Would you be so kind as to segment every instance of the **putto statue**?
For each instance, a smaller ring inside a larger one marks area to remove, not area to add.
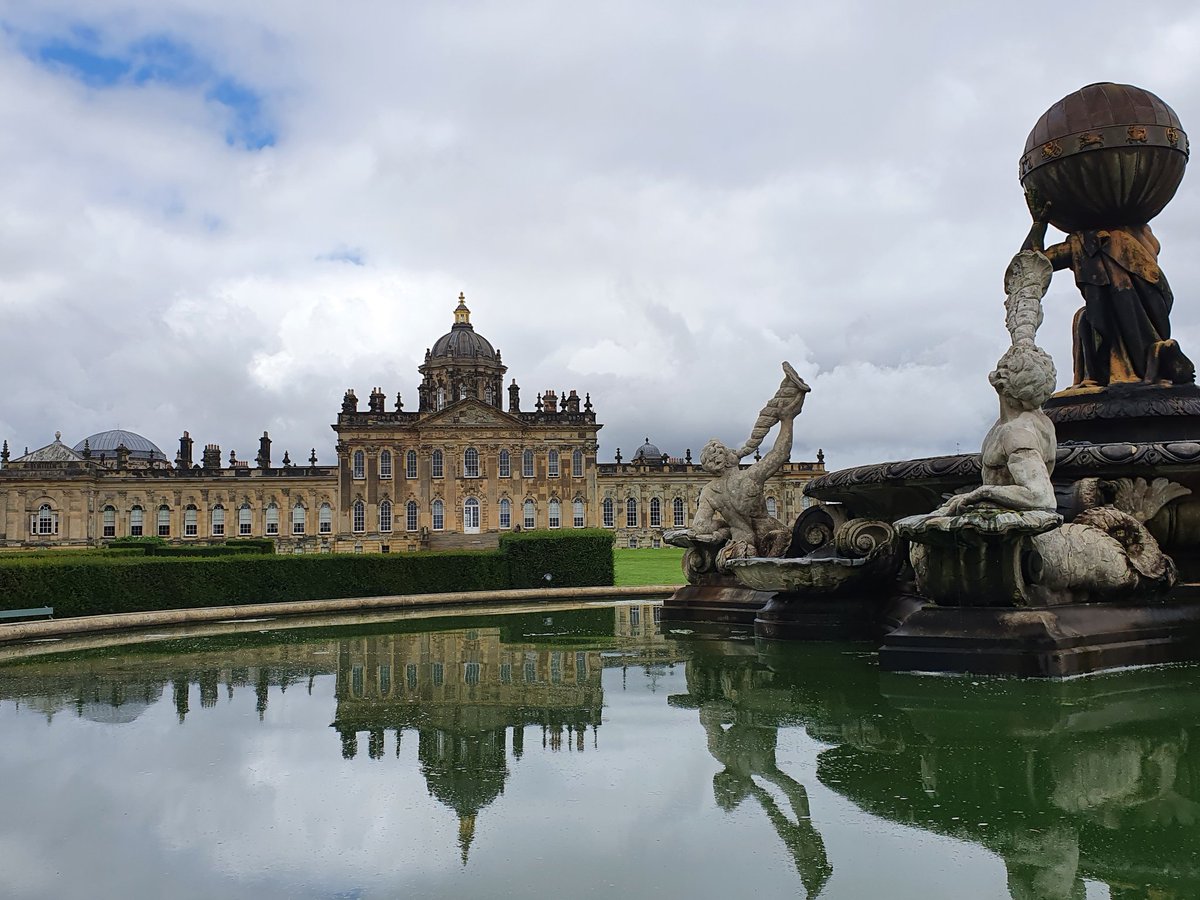
[[[697,511],[690,528],[666,533],[667,542],[691,548],[701,545],[718,548],[717,568],[721,570],[728,559],[762,556],[773,557],[782,556],[791,540],[790,528],[767,512],[763,485],[789,460],[792,446],[794,418],[801,412],[809,387],[789,363],[783,362],[785,376],[775,395],[762,409],[746,443],[735,452],[714,438],[706,444],[700,455],[700,466],[715,477],[702,490]],[[780,430],[771,450],[746,469],[741,469],[740,460],[758,450],[767,434],[777,423]]]

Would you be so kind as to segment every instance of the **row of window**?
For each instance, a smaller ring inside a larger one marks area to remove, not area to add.
[[[525,682],[532,684],[542,682],[536,658],[526,658],[521,667],[514,669],[512,662],[501,662],[496,668],[501,685],[513,683],[515,670]],[[563,680],[565,660],[567,667],[566,672],[569,679],[571,656],[560,651],[550,653],[549,666],[550,681],[557,684]],[[396,690],[416,691],[419,687],[419,669],[416,663],[408,663],[404,668],[404,678],[397,679]],[[376,671],[376,680],[380,694],[385,696],[391,694],[393,689],[392,666],[388,665],[379,665]],[[462,663],[462,682],[467,685],[476,685],[480,683],[483,665],[474,661]],[[365,692],[365,671],[362,665],[351,666],[350,692],[357,697],[363,697]],[[574,655],[575,681],[581,684],[588,679],[589,669],[586,651],[576,651]],[[428,665],[428,676],[434,686],[444,685],[446,678],[446,665],[438,660]],[[631,625],[636,629],[640,623],[631,612]],[[660,607],[654,610],[656,622],[660,621]]]
[[[208,536],[222,537],[227,535],[226,510],[222,503],[211,507],[208,518]],[[200,514],[195,504],[189,504],[183,510],[183,536],[198,537],[200,529]],[[253,512],[249,503],[243,503],[236,511],[237,536],[250,536],[253,532]],[[154,520],[155,534],[165,538],[171,536],[171,508],[164,503],[157,508]],[[291,535],[303,535],[307,533],[308,510],[298,502],[290,511]],[[146,532],[146,512],[141,505],[134,505],[129,512],[129,535],[142,537]],[[264,533],[269,536],[280,535],[280,508],[273,502],[266,507],[264,517]],[[102,537],[116,537],[117,511],[111,504],[102,509]],[[330,503],[322,503],[318,510],[318,534],[331,534],[333,530],[333,511]],[[51,508],[44,504],[36,520],[40,534],[51,533],[40,530],[44,516]]]
[[[463,455],[463,478],[477,478],[481,476],[480,456],[478,450],[472,447],[466,449]],[[418,476],[418,456],[416,450],[408,450],[403,457],[404,478],[415,480]],[[393,479],[393,456],[390,450],[382,450],[379,456],[379,477],[383,479]],[[430,460],[430,470],[432,478],[443,478],[445,474],[445,454],[439,449],[432,452]],[[365,453],[362,449],[354,451],[351,458],[352,476],[356,479],[366,478]],[[535,471],[535,455],[533,450],[527,448],[521,455],[521,478],[533,478]],[[507,478],[512,476],[512,456],[508,450],[501,450],[497,463],[498,477]],[[574,450],[571,454],[570,465],[571,477],[582,478],[584,473],[584,457],[582,451]],[[561,466],[560,451],[550,450],[547,455],[547,477],[559,477]]]
[[[602,522],[604,527],[611,528],[616,527],[616,502],[611,498],[605,498],[602,502]],[[662,501],[658,498],[652,498],[649,502],[649,527],[662,527],[663,523]],[[635,528],[639,526],[637,499],[631,497],[625,501],[626,513],[626,527]],[[673,527],[685,527],[685,504],[682,498],[676,497],[672,503]],[[770,497],[766,499],[767,514],[773,517],[777,516],[777,504],[775,498]]]
[[[481,528],[480,503],[477,498],[467,497],[463,505],[464,530],[473,531]],[[506,497],[498,501],[497,527],[503,531],[513,527],[513,502]],[[383,500],[378,507],[378,530],[385,533],[394,531],[393,516],[393,503],[389,500]],[[352,532],[363,534],[366,530],[366,503],[357,499],[351,506]],[[431,531],[445,531],[445,503],[440,499],[434,499],[430,505]],[[416,500],[409,500],[404,507],[404,531],[417,532],[419,525],[419,506]],[[548,528],[556,529],[562,527],[563,517],[562,503],[556,499],[551,499],[548,504],[546,524]],[[521,526],[526,529],[537,528],[536,503],[531,499],[526,499],[521,506]],[[583,499],[575,499],[571,505],[571,526],[577,528],[585,528],[585,508]]]

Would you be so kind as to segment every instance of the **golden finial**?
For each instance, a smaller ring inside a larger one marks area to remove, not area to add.
[[[455,312],[455,325],[470,325],[470,312],[465,303],[465,293],[460,291],[458,298],[459,302]]]

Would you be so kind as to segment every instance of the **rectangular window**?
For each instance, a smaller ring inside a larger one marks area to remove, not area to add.
[[[479,662],[466,662],[464,668],[464,680],[467,685],[478,685],[480,680],[480,675],[481,667]]]
[[[418,509],[415,502],[410,502],[406,508],[406,530],[410,532],[417,532],[418,524]]]
[[[578,451],[574,451],[572,457],[572,477],[579,478],[583,477],[583,465],[584,461],[582,452]]]
[[[359,533],[365,532],[365,503],[358,501],[353,505],[352,512],[352,527],[354,532]]]
[[[503,684],[511,684],[512,678],[512,663],[501,663],[499,672],[500,676],[500,682]]]
[[[432,510],[432,528],[436,531],[440,531],[444,529],[444,507],[441,501],[435,501]]]
[[[391,689],[391,667],[388,665],[380,665],[378,672],[378,681],[380,693],[383,695],[389,694]]]
[[[351,672],[351,688],[352,692],[355,696],[362,697],[364,692],[364,670],[362,665],[357,665],[352,667]]]
[[[444,466],[443,453],[439,450],[435,450],[432,455],[431,473],[431,477],[436,478],[444,478]]]
[[[534,478],[534,455],[532,450],[527,450],[523,452],[522,461],[522,478]]]
[[[508,478],[511,474],[510,455],[508,451],[501,451],[499,458],[498,469],[498,476],[502,478]]]
[[[380,505],[379,513],[380,521],[380,532],[392,532],[392,511],[390,502],[386,501]]]
[[[511,526],[511,506],[508,501],[502,500],[500,504],[499,515],[499,527],[502,529],[509,529]]]
[[[602,511],[603,509],[603,523],[604,527],[611,528],[615,528],[615,515],[614,506],[611,500],[607,499],[603,502]]]
[[[440,662],[436,662],[431,665],[431,673],[432,681],[435,686],[441,686],[444,681],[444,664]]]
[[[363,451],[358,450],[353,453],[352,473],[354,479],[361,479],[365,477],[365,455]]]
[[[417,456],[416,452],[411,450],[406,453],[405,476],[408,479],[415,479],[418,477],[417,468]]]
[[[408,664],[406,667],[406,680],[408,689],[411,691],[416,689],[418,684],[418,668],[416,664]]]
[[[391,479],[392,475],[392,457],[390,451],[381,451],[379,463],[379,476],[383,479]]]

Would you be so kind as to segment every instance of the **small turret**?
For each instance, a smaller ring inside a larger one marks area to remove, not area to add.
[[[348,414],[357,413],[358,400],[352,387],[344,393],[342,405],[342,412]]]
[[[315,467],[317,465],[318,461],[317,455],[314,447],[311,452],[309,460],[311,466]]]

